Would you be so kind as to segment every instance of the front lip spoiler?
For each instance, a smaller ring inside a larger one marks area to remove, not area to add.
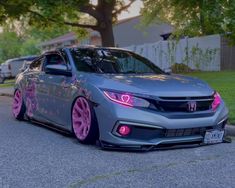
[[[159,143],[155,144],[152,143],[140,145],[120,145],[114,144],[107,142],[103,141],[99,141],[99,145],[102,149],[106,150],[110,150],[129,151],[141,151],[145,152],[157,150],[179,149],[192,148],[198,147],[200,146],[204,146],[215,145],[213,144],[204,144],[203,142],[203,138],[202,136],[198,136],[198,138],[201,137],[200,139],[196,139],[189,141],[176,142],[172,141],[166,142],[168,141],[163,141]],[[231,139],[225,135],[222,143],[231,143]]]
[[[198,146],[203,146],[202,142],[183,143],[177,144],[167,144],[161,145],[163,144],[155,145],[116,145],[108,143],[103,141],[99,141],[99,145],[102,149],[107,150],[114,151],[112,150],[125,151],[140,151],[145,152],[159,150],[177,149],[189,148],[200,147]]]
[[[164,139],[156,141],[152,140],[151,142],[134,142],[137,144],[133,144],[126,142],[128,143],[124,145],[122,144],[118,145],[103,141],[100,141],[100,144],[101,148],[105,149],[118,150],[126,150],[143,151],[147,151],[165,148],[166,149],[175,148],[177,145],[177,148],[184,146],[190,147],[191,144],[191,147],[196,144],[197,146],[202,144],[203,137],[199,135],[200,136],[193,136],[182,138],[174,138]]]

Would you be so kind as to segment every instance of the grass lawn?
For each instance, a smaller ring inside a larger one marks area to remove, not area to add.
[[[229,123],[235,125],[235,71],[224,71],[220,72],[203,72],[187,73],[186,75],[197,77],[205,81],[210,84],[210,86],[220,93],[220,94],[224,100],[227,105],[229,109]]]
[[[0,88],[13,87],[15,82],[15,80],[13,79],[9,79],[11,80],[5,80],[3,84],[0,84]]]

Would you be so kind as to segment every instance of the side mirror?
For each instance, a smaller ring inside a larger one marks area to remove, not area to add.
[[[46,65],[45,68],[45,73],[47,74],[58,75],[62,75],[70,77],[72,76],[72,72],[67,69],[69,68],[65,65],[61,64],[58,65],[56,64],[54,65]]]

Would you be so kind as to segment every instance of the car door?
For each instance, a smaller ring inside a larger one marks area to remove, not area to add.
[[[45,59],[43,56],[39,58],[31,63],[28,71],[24,73],[25,80],[24,87],[24,100],[26,107],[26,113],[30,118],[39,120],[43,119],[42,112],[41,102],[42,94],[43,94],[41,89],[42,85],[40,81],[40,79],[42,72],[42,64],[44,63]]]
[[[60,53],[59,52],[55,52],[55,53],[46,54],[45,57],[45,61],[43,66],[43,70],[44,74],[40,77],[40,81],[42,85],[43,90],[47,90],[47,94],[42,101],[42,109],[43,115],[45,118],[45,120],[62,127],[65,128],[68,126],[68,119],[70,118],[71,104],[72,103],[70,98],[71,94],[70,92],[72,79],[72,76],[65,75],[58,72],[50,72],[46,71],[48,65],[52,66],[57,65],[64,65],[66,66],[68,71],[70,71],[69,64],[69,63],[65,57]]]

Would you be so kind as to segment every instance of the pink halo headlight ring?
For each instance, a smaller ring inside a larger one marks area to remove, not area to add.
[[[131,94],[123,93],[119,93],[107,91],[103,91],[105,96],[112,101],[119,104],[131,107],[149,107],[150,103],[146,100],[138,97],[132,96]]]
[[[111,101],[124,105],[133,107],[131,106],[133,106],[132,99],[133,97],[131,95],[127,94],[121,94],[112,92],[104,91],[105,96],[111,100]]]
[[[131,99],[131,96],[126,94],[122,94],[121,97],[121,101],[127,103],[129,103]]]
[[[220,94],[217,92],[215,92],[214,95],[214,100],[212,104],[212,109],[215,111],[221,103],[221,99],[222,101]]]

